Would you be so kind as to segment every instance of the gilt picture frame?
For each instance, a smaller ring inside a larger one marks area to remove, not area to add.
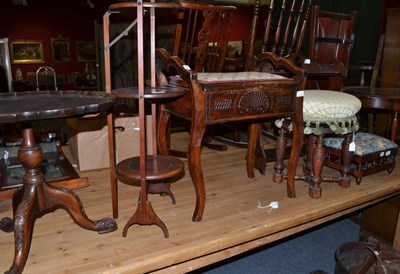
[[[10,58],[12,64],[25,64],[44,63],[44,57],[43,44],[42,40],[24,40],[11,40],[9,45],[10,49]]]

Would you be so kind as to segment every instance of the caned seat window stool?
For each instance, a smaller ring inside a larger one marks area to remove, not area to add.
[[[342,187],[349,187],[351,182],[350,173],[352,154],[354,150],[353,134],[358,130],[359,126],[356,115],[361,108],[361,102],[357,97],[341,92],[326,90],[305,90],[303,105],[304,134],[307,135],[306,142],[306,150],[305,163],[303,167],[303,174],[294,176],[296,180],[303,180],[309,184],[309,195],[313,198],[320,198],[322,193],[321,182],[336,182]],[[326,134],[342,135],[340,166],[340,176],[322,176],[322,171],[324,164],[325,157],[324,138]],[[280,128],[276,146],[277,159],[274,168],[273,181],[279,183],[283,182],[285,176],[283,172],[284,166],[283,160],[287,142],[287,134],[290,129],[290,120],[284,119],[280,119],[276,121],[276,125]],[[296,196],[294,183],[287,186],[288,196],[293,198]]]

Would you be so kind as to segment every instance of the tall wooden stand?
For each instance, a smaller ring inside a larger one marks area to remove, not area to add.
[[[113,212],[114,219],[118,217],[118,204],[117,179],[124,183],[130,184],[139,183],[141,188],[138,201],[138,206],[135,212],[124,227],[123,236],[125,237],[130,226],[134,224],[143,225],[156,225],[161,228],[166,239],[169,235],[167,228],[154,211],[148,198],[148,193],[167,193],[175,204],[175,199],[167,184],[172,182],[172,180],[182,177],[184,173],[184,165],[181,160],[169,156],[161,155],[157,155],[156,134],[156,105],[155,101],[178,97],[184,94],[184,88],[156,88],[155,69],[155,8],[177,8],[177,4],[148,2],[139,1],[136,2],[122,3],[115,4],[110,6],[108,11],[104,16],[105,71],[106,91],[120,98],[138,99],[140,136],[139,140],[140,150],[140,156],[127,159],[116,164],[114,147],[113,126],[112,114],[107,118],[110,153],[110,175],[112,192]],[[109,42],[109,17],[111,13],[121,13],[135,15],[132,11],[136,10],[137,16],[135,20],[125,31],[126,32],[135,25],[137,25],[138,71],[138,87],[115,89],[111,90],[110,61],[110,55],[109,48],[114,42]],[[143,17],[145,8],[149,12],[150,16],[151,72],[151,87],[145,87],[144,58],[144,51],[143,44],[144,40],[143,25]],[[146,123],[145,102],[147,100],[151,103],[153,152],[149,156],[146,149]]]

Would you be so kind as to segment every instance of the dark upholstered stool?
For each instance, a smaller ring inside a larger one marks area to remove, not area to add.
[[[355,148],[352,159],[352,164],[350,172],[356,179],[357,184],[360,184],[363,176],[387,170],[390,174],[395,166],[395,158],[398,148],[397,144],[383,137],[368,133],[358,132],[354,135]],[[341,155],[341,148],[344,138],[325,138],[325,149],[327,157],[324,163],[325,165],[335,169],[340,169]]]

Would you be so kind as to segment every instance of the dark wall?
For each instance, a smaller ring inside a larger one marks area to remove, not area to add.
[[[10,39],[38,39],[43,40],[44,54],[44,64],[24,64],[12,65],[12,71],[13,77],[17,68],[21,69],[25,78],[28,71],[35,71],[40,66],[45,64],[54,67],[57,73],[64,73],[83,72],[85,68],[85,63],[78,62],[76,56],[76,41],[86,41],[95,39],[95,21],[102,24],[102,16],[110,4],[119,1],[103,0],[92,0],[96,8],[91,8],[87,5],[85,0],[27,0],[28,6],[14,5],[12,0],[3,0],[0,5],[2,13],[0,17],[0,37],[6,37]],[[314,3],[320,5],[322,10],[346,13],[357,9],[358,15],[355,43],[351,63],[355,64],[361,60],[374,60],[379,34],[384,31],[385,9],[400,6],[400,1],[396,0],[314,0]],[[252,13],[252,8],[248,6],[239,6],[233,28],[231,40],[249,40]],[[59,36],[71,39],[71,61],[64,63],[53,63],[50,39]],[[305,42],[305,47],[309,43]]]
[[[321,10],[342,13],[350,13],[352,10],[357,11],[357,20],[355,34],[355,42],[352,53],[351,64],[356,64],[362,60],[374,60],[381,30],[381,25],[383,13],[383,8],[384,0],[350,0],[346,1],[340,0],[314,0],[315,4],[320,5]]]
[[[15,5],[12,0],[3,0],[0,5],[2,14],[0,17],[0,37],[12,39],[29,39],[42,40],[44,53],[44,64],[16,64],[12,65],[12,74],[14,79],[15,73],[17,68],[21,69],[24,79],[26,79],[26,73],[36,71],[40,66],[45,65],[53,67],[57,73],[66,74],[76,72],[83,72],[85,68],[85,62],[78,62],[76,52],[76,41],[95,41],[94,21],[102,22],[102,14],[106,11],[109,1],[91,1],[95,4],[95,8],[90,8],[84,0],[26,0],[29,5]],[[70,38],[70,47],[71,61],[63,63],[54,63],[52,58],[51,39],[61,35],[64,38]]]

